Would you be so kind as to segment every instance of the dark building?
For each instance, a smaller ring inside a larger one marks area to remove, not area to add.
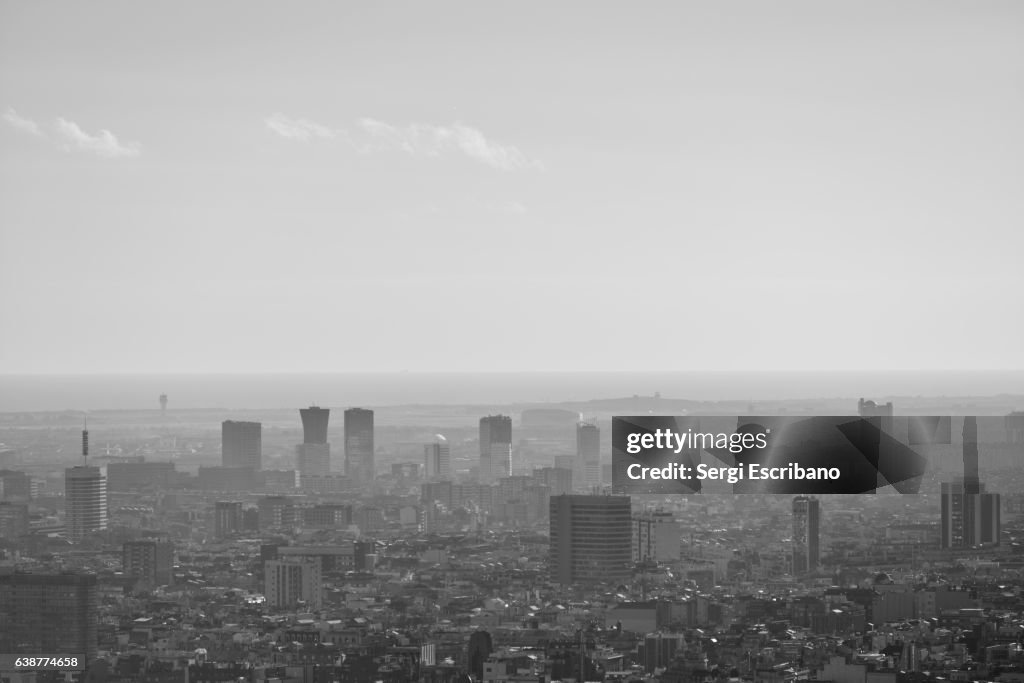
[[[476,631],[470,635],[468,646],[468,662],[469,672],[474,681],[483,681],[483,673],[484,663],[493,651],[493,642],[490,634],[485,631]]]
[[[173,544],[169,542],[150,540],[127,541],[123,546],[122,555],[122,570],[125,575],[134,577],[153,586],[160,586],[172,583],[173,577]]]
[[[297,468],[301,477],[316,477],[327,476],[331,471],[330,446],[327,440],[327,436],[330,410],[314,406],[300,410],[304,434],[303,443],[296,447],[296,456]]]
[[[565,585],[576,583],[615,582],[627,580],[632,574],[632,546],[631,499],[627,496],[563,495],[550,497],[550,554],[549,565],[553,582]]]
[[[219,501],[215,503],[214,514],[214,533],[217,538],[224,538],[239,532],[243,529],[243,506],[241,502],[227,501]]]
[[[227,467],[250,467],[255,470],[262,469],[262,423],[235,421],[228,420],[222,423],[222,466]]]
[[[957,481],[941,484],[941,547],[946,548],[969,548],[981,545],[998,545],[1000,541],[1001,526],[1000,507],[1001,502],[999,494],[985,492],[979,476],[979,455],[977,417],[969,416],[964,418],[962,451],[964,476]]]
[[[481,417],[479,427],[480,463],[479,480],[484,483],[491,483],[503,477],[511,476],[512,436],[512,425],[510,417],[502,415]]]
[[[596,425],[583,422],[579,422],[576,429],[576,472],[578,481],[586,491],[592,491],[602,484],[601,472],[600,451],[600,430]]]
[[[0,538],[12,540],[21,538],[29,533],[29,515],[27,503],[19,503],[4,501],[0,503]]]
[[[345,453],[345,462],[346,474],[356,486],[360,486],[372,484],[375,478],[374,445],[374,414],[372,410],[360,408],[349,408],[344,413]]]
[[[14,574],[0,574],[0,652],[25,655],[60,654],[84,656],[88,659],[95,658],[97,651],[97,629],[98,597],[96,576],[88,574]]]
[[[303,426],[303,443],[310,444],[328,444],[328,429],[330,410],[314,406],[299,410]]]
[[[31,478],[25,473],[20,471],[10,470],[0,470],[0,500],[27,502],[31,497]]]
[[[792,561],[794,575],[814,571],[820,565],[820,501],[812,497],[804,496],[797,496],[793,501],[792,508],[793,512]]]
[[[540,484],[549,487],[552,496],[567,494],[572,493],[573,483],[573,473],[571,469],[556,467],[546,467],[533,470],[533,478]]]

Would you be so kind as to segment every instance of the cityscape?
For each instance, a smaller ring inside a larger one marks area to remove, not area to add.
[[[216,422],[216,411],[173,410],[173,396],[162,394],[152,410],[0,414],[0,492],[0,651],[13,654],[76,654],[87,664],[74,671],[3,673],[4,680],[465,682],[633,681],[703,683],[717,681],[874,683],[942,680],[1017,681],[1024,667],[1024,412],[1006,410],[1000,399],[972,405],[982,416],[952,417],[954,439],[928,452],[932,463],[918,495],[784,495],[734,493],[726,483],[694,495],[615,495],[611,490],[609,419],[620,412],[721,413],[735,404],[701,404],[656,396],[535,406],[472,416],[470,406],[438,406],[250,411]],[[847,414],[891,424],[896,406],[864,399],[846,402]],[[836,401],[789,401],[757,406],[781,414],[838,411]],[[934,410],[937,402],[907,400],[908,411]]]

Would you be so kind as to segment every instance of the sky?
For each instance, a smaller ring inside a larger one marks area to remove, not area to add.
[[[1021,369],[1024,292],[1024,4],[1015,1],[707,2],[100,2],[0,2],[0,373],[663,370],[808,370]]]

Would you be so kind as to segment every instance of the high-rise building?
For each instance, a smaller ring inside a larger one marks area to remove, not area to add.
[[[428,481],[437,481],[450,480],[452,476],[451,449],[447,440],[442,434],[436,434],[433,442],[424,446],[424,478]]]
[[[662,562],[679,561],[681,551],[681,527],[670,511],[656,510],[641,513],[633,517],[633,562],[647,561]]]
[[[20,503],[5,501],[0,503],[0,538],[11,540],[17,539],[29,533],[29,516],[27,503]]]
[[[150,540],[137,540],[124,543],[122,551],[122,571],[126,576],[130,576],[154,586],[160,586],[172,583],[173,577],[173,544],[169,542]]]
[[[248,467],[259,471],[262,467],[262,425],[258,422],[235,421],[230,420],[222,422],[222,467]]]
[[[500,478],[510,476],[512,469],[512,426],[510,417],[502,415],[494,415],[481,418],[479,428],[480,460],[479,480],[484,483],[491,483]]]
[[[13,654],[36,655],[47,653],[75,655],[85,655],[87,659],[95,658],[97,651],[97,633],[98,603],[97,576],[90,574],[35,574],[13,573],[0,575],[0,652]]]
[[[299,410],[303,426],[303,443],[296,447],[296,454],[297,468],[301,477],[319,477],[329,475],[331,471],[330,448],[327,438],[330,410],[315,406]]]
[[[258,501],[259,527],[262,530],[292,527],[298,522],[298,513],[293,499],[287,496],[265,496]]]
[[[581,422],[576,425],[576,468],[579,480],[587,491],[591,491],[601,486],[600,437],[600,429],[594,424]]]
[[[264,591],[268,607],[291,608],[301,604],[305,609],[318,610],[323,606],[322,596],[323,588],[321,561],[318,556],[281,556],[277,559],[264,561]]]
[[[793,520],[792,549],[793,554],[792,565],[793,574],[801,574],[813,571],[819,566],[820,558],[820,501],[815,498],[807,496],[796,496],[792,502]]]
[[[372,484],[376,476],[374,454],[374,411],[361,408],[349,408],[344,413],[345,453],[345,462],[346,474],[356,486],[364,486]]]
[[[942,482],[941,487],[941,547],[949,549],[956,548],[970,548],[985,545],[995,546],[1000,544],[1001,523],[1000,495],[996,493],[986,493],[984,485],[976,481],[969,483],[962,479],[952,482]]]
[[[83,465],[65,469],[65,525],[68,538],[73,541],[78,541],[88,534],[106,529],[108,514],[106,478],[99,467]]]
[[[979,455],[977,417],[967,415],[964,419],[962,437],[963,477],[951,483],[946,482],[941,484],[940,508],[941,512],[941,548],[970,548],[983,545],[999,545],[1001,530],[1000,494],[986,492],[979,475]]]
[[[563,495],[550,497],[550,555],[549,564],[553,582],[563,584],[623,581],[632,576],[632,557],[631,499],[627,496],[581,495]]]
[[[310,444],[328,444],[328,430],[330,410],[316,406],[311,407],[299,410],[303,426],[303,443]]]
[[[214,514],[214,533],[216,538],[224,538],[242,530],[243,526],[243,506],[241,502],[233,501],[219,501],[215,503]]]

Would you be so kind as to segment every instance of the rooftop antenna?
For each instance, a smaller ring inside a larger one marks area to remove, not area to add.
[[[89,450],[89,433],[87,427],[87,418],[85,415],[83,418],[82,443],[82,448],[83,466],[87,466],[87,461]]]

